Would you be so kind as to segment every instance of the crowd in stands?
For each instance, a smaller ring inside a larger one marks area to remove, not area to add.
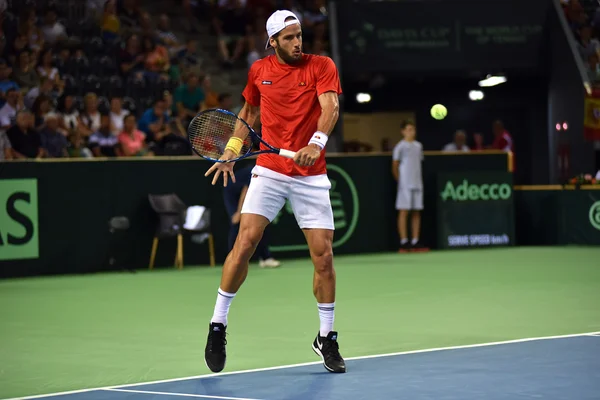
[[[185,137],[187,124],[201,109],[218,107],[238,111],[231,93],[215,93],[211,85],[211,78],[203,70],[204,61],[198,50],[198,27],[202,24],[209,27],[218,42],[218,59],[225,70],[246,69],[256,60],[266,55],[264,48],[266,43],[265,22],[272,11],[284,7],[294,10],[303,23],[306,51],[325,55],[327,36],[327,17],[324,1],[252,0],[182,0],[189,28],[183,37],[172,29],[169,15],[152,15],[142,7],[141,0],[34,0],[0,0],[0,160],[29,158],[188,155],[191,151]],[[74,4],[85,7],[83,15],[75,18],[66,9]]]
[[[564,12],[570,27],[576,39],[578,51],[585,65],[588,76],[591,82],[597,87],[600,82],[600,5],[597,0],[561,0]]]

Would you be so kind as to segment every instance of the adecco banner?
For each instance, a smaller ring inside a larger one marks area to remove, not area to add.
[[[39,258],[38,227],[37,179],[9,179],[0,181],[0,260],[11,260]]]
[[[491,172],[467,172],[445,173],[438,174],[438,183],[437,187],[438,243],[441,248],[503,246],[514,245],[514,212],[512,178],[512,174],[507,172]]]

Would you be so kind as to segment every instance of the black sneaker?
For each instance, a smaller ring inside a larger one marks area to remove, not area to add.
[[[406,243],[400,245],[400,247],[398,251],[398,253],[408,253],[411,251],[412,247],[410,242],[406,242]]]
[[[420,242],[420,241],[415,244],[411,246],[411,252],[416,252],[418,253],[427,252],[430,250],[426,247]]]
[[[221,323],[210,323],[209,330],[205,352],[205,361],[207,366],[211,371],[216,373],[221,371],[224,369],[226,361],[226,327]]]
[[[339,352],[339,346],[337,340],[338,333],[332,331],[325,337],[321,337],[319,332],[312,345],[313,351],[322,358],[324,366],[328,371],[336,373],[346,373],[346,368],[345,363]]]

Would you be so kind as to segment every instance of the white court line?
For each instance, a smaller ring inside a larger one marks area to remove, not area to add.
[[[229,397],[208,395],[190,394],[181,393],[163,392],[154,391],[134,390],[123,389],[113,388],[101,389],[105,391],[123,392],[132,393],[160,395],[161,395],[188,397],[208,399],[229,400],[259,400],[257,399],[244,398],[236,397]]]
[[[321,360],[314,362],[310,362],[270,367],[212,374],[208,374],[193,376],[127,384],[92,388],[61,392],[15,398],[2,399],[5,400],[26,400],[81,393],[102,390],[114,389],[173,382],[197,379],[203,379],[224,376],[276,370],[323,364]],[[526,338],[502,341],[475,344],[443,347],[424,349],[382,354],[345,358],[346,361],[405,355],[441,351],[493,346],[544,340],[569,338],[596,335],[600,335],[600,331],[583,333],[540,337]]]

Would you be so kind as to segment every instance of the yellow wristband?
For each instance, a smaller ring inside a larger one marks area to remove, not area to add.
[[[244,140],[238,137],[232,136],[229,140],[227,144],[225,149],[228,150],[228,149],[233,151],[238,156],[243,146]]]

